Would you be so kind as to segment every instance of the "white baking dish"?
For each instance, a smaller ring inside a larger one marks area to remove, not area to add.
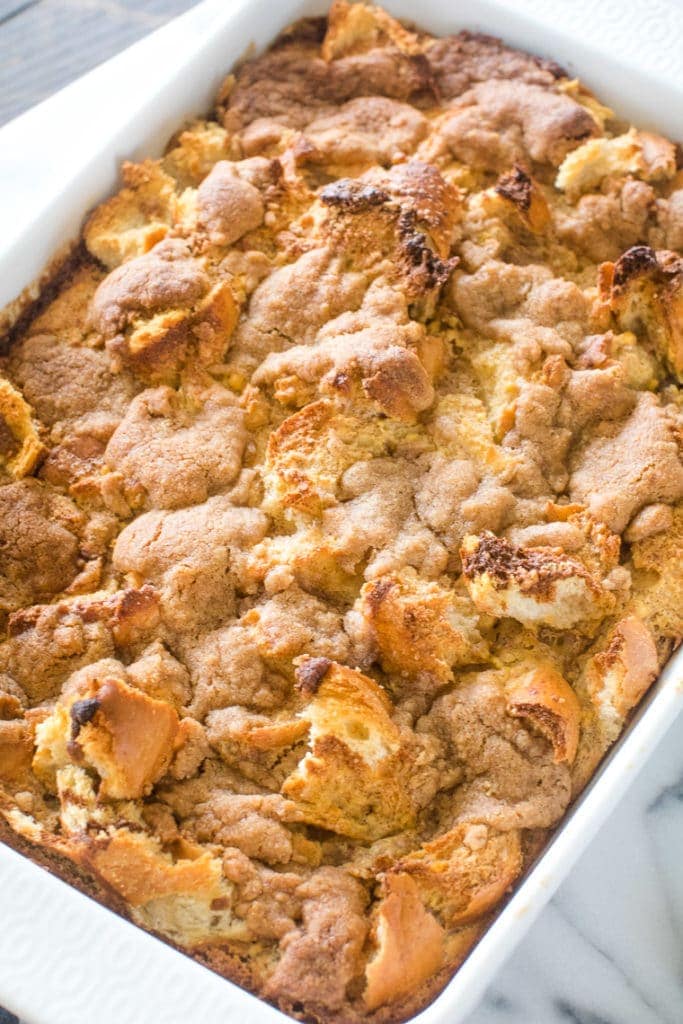
[[[209,0],[4,128],[0,132],[0,308],[33,281],[64,241],[75,236],[84,212],[114,187],[119,160],[157,152],[184,117],[207,110],[221,76],[251,43],[263,48],[282,26],[302,15],[322,12],[326,5],[314,0],[240,0],[229,5],[223,0]],[[95,903],[0,844],[0,1001],[30,1024],[196,1024],[238,1019],[254,1024],[272,1024],[286,1017]],[[683,44],[683,22],[676,7],[660,0],[649,6],[644,30],[638,30],[639,0],[603,5],[587,0],[498,0],[460,0],[456,7],[442,0],[385,0],[385,6],[399,16],[413,18],[437,34],[465,27],[501,35],[507,42],[555,59],[576,72],[625,117],[683,139],[683,71],[678,63]],[[539,861],[441,996],[414,1020],[420,1024],[459,1024],[474,1007],[505,957],[509,955],[621,797],[683,705],[683,650],[671,663],[580,801],[576,804]],[[601,49],[604,44],[629,59],[620,63]]]

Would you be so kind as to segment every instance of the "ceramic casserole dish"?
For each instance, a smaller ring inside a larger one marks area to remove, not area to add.
[[[275,7],[266,0],[243,0],[227,5],[217,0],[207,1],[0,131],[0,212],[4,229],[0,249],[0,308],[31,288],[46,265],[77,234],[85,212],[114,188],[120,160],[158,153],[182,119],[207,111],[223,75],[246,51],[263,49],[285,25],[305,15],[325,13],[326,3],[283,0]],[[0,1001],[29,1024],[112,1024],[119,1021],[219,1021],[240,1015],[251,1023],[287,1020],[281,1013],[90,900],[8,848],[0,844]],[[571,18],[562,13],[563,4],[464,1],[455,5],[423,0],[416,20],[436,35],[467,28],[499,36],[507,43],[560,62],[633,123],[662,131],[673,139],[683,138],[683,73],[675,70],[679,26],[674,9],[663,7],[659,17],[671,18],[671,32],[653,33],[633,64],[600,50],[600,39],[610,39],[611,48],[628,55],[633,33],[629,4],[618,13],[593,11],[589,3],[574,3]],[[494,976],[593,837],[680,710],[683,697],[683,652],[674,656],[580,799],[575,803],[543,853],[441,995],[414,1019],[424,1024],[465,1021]],[[383,5],[394,16],[415,20],[415,6],[405,0],[388,0]]]

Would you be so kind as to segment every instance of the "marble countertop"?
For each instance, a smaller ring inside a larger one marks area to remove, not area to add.
[[[681,720],[655,752],[649,764],[512,957],[502,968],[478,1010],[470,1018],[467,1024],[683,1024],[683,724]],[[0,125],[190,5],[186,0],[0,0]],[[14,1024],[15,1019],[0,1008],[0,1024]],[[51,1024],[48,1009],[37,1024]],[[89,47],[80,46],[86,32]]]
[[[682,1024],[683,1016],[683,723],[679,719],[633,786],[512,957],[503,967],[479,1009],[470,1018],[467,1024]]]

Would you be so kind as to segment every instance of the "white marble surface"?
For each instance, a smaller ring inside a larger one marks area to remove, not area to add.
[[[679,718],[638,779],[513,956],[503,967],[480,1007],[469,1019],[467,1024],[682,1024],[683,1014],[683,722]]]

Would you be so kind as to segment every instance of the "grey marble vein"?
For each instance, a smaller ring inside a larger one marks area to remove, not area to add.
[[[614,1020],[609,1020],[604,1016],[596,1014],[591,1011],[584,1010],[564,999],[559,999],[554,1002],[554,1007],[561,1018],[573,1024],[616,1024]]]

